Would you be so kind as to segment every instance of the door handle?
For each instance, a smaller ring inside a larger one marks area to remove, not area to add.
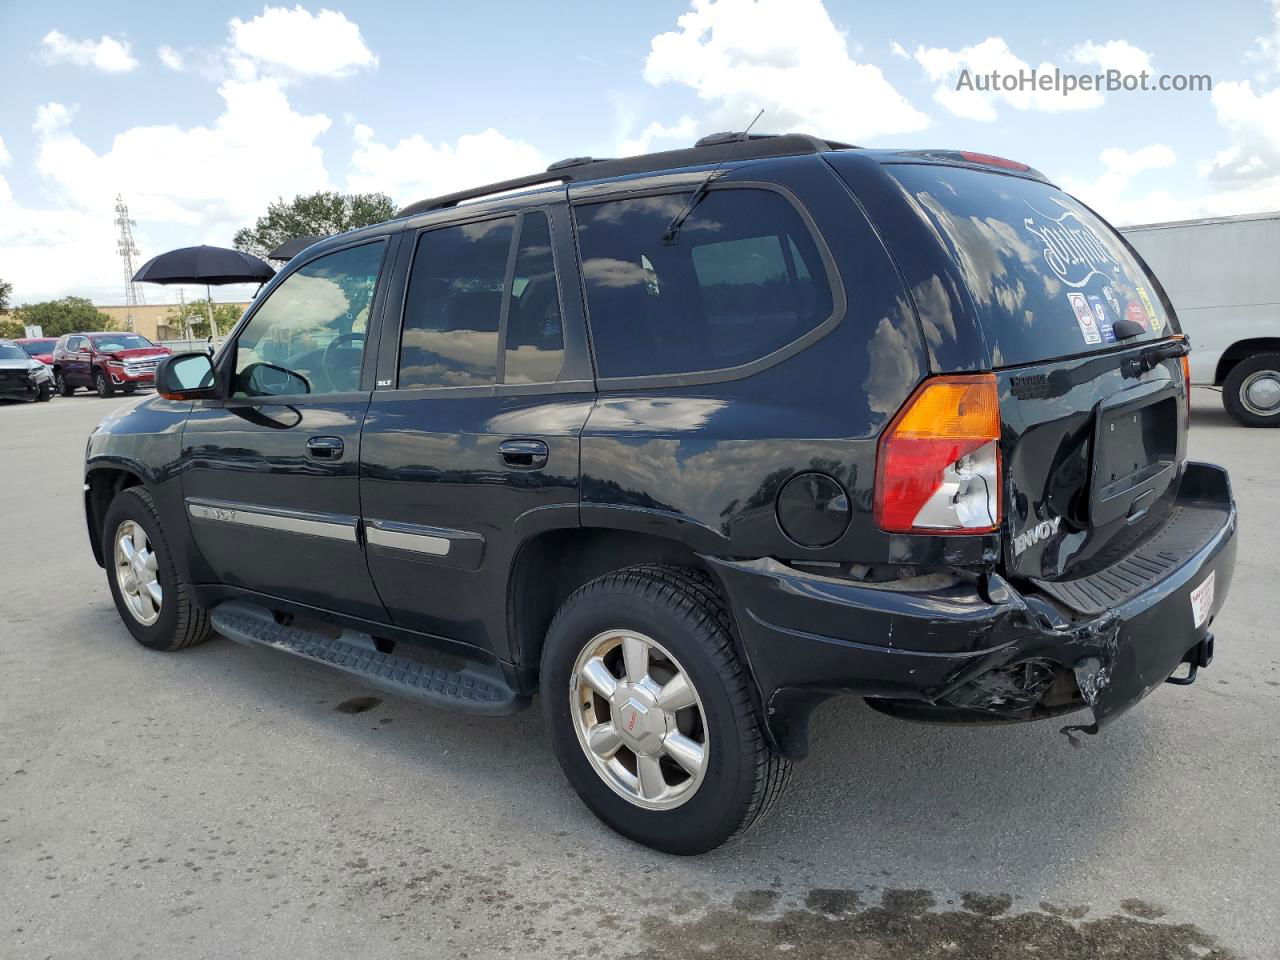
[[[540,440],[519,439],[503,441],[498,447],[499,455],[505,464],[512,467],[527,469],[537,469],[545,466],[548,460],[549,450],[547,444]]]
[[[344,441],[339,437],[332,437],[320,436],[307,439],[306,445],[308,456],[314,459],[329,460],[335,460],[340,459],[344,451]]]

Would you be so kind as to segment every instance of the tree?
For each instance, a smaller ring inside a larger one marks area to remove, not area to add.
[[[262,257],[287,240],[306,237],[327,236],[390,219],[396,210],[389,196],[382,193],[343,194],[336,192],[319,192],[311,195],[299,195],[287,202],[282,198],[270,204],[266,214],[258,218],[253,227],[247,227],[235,232],[233,243],[236,249]]]
[[[100,311],[86,298],[70,296],[61,299],[33,304],[23,304],[14,311],[12,317],[20,326],[39,325],[45,337],[56,337],[72,332],[115,329],[115,323],[110,316]]]
[[[9,309],[9,300],[12,290],[12,284],[0,278],[0,313],[6,313]]]
[[[186,337],[189,329],[191,338],[202,339],[210,335],[208,316],[211,301],[201,299],[174,306],[167,313],[163,322],[177,336]],[[242,314],[241,308],[234,304],[212,302],[211,306],[215,322],[220,335],[228,334]]]

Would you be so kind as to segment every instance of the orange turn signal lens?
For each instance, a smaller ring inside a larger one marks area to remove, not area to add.
[[[882,434],[878,450],[874,508],[878,525],[887,532],[970,533],[991,532],[999,527],[1001,512],[1000,412],[997,383],[993,374],[941,376],[923,382]]]

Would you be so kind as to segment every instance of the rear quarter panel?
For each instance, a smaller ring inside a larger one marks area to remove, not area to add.
[[[601,387],[599,398],[582,434],[582,525],[620,527],[677,538],[699,552],[721,556],[915,562],[951,555],[952,562],[978,562],[984,554],[980,538],[889,537],[877,528],[872,515],[876,446],[881,429],[928,371],[927,355],[917,319],[892,261],[851,193],[819,157],[809,157],[769,166],[751,165],[734,172],[734,180],[770,180],[793,192],[828,245],[845,292],[846,310],[840,323],[810,347],[750,377],[720,383],[627,390]],[[827,547],[796,545],[779,529],[775,512],[776,493],[789,478],[814,469],[839,479],[849,496],[852,518],[844,535]]]

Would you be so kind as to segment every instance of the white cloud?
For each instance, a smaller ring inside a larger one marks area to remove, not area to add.
[[[911,60],[911,55],[902,44],[895,40],[890,42],[890,53],[894,56],[903,59]]]
[[[132,55],[129,43],[104,35],[98,41],[88,40],[74,40],[57,30],[52,30],[41,40],[43,60],[48,63],[70,63],[80,66],[89,66],[108,73],[124,73],[134,69],[140,64]]]
[[[1280,0],[1271,0],[1272,14],[1272,29],[1271,33],[1257,37],[1255,43],[1255,49],[1246,53],[1245,60],[1262,61],[1271,71],[1280,71]]]
[[[701,128],[740,130],[763,108],[762,130],[808,132],[838,139],[865,140],[882,135],[922,130],[930,122],[891,85],[878,67],[853,60],[844,36],[836,28],[820,0],[693,0],[690,10],[678,18],[677,30],[654,36],[644,70],[645,81],[656,86],[671,83],[686,85],[711,106]]]
[[[1029,73],[1034,66],[1014,54],[1002,37],[988,37],[980,43],[959,49],[917,47],[915,56],[929,80],[936,83],[934,100],[956,116],[979,121],[994,121],[998,116],[997,105],[1002,104],[1016,109],[1049,112],[1094,109],[1105,103],[1103,94],[1095,90],[1074,90],[1066,94],[1058,90],[1028,89],[1006,89],[1002,82],[994,89],[956,89],[963,70],[975,87],[984,85],[993,72],[1007,78]],[[1132,72],[1150,71],[1150,57],[1146,52],[1124,41],[1110,41],[1100,44],[1089,41],[1072,48],[1067,55],[1068,60],[1081,65],[1094,67],[1090,74],[1111,69]],[[1046,60],[1034,68],[1042,75],[1052,74],[1056,65]],[[1068,68],[1065,73],[1079,72]]]
[[[4,143],[3,137],[0,137],[0,167],[8,165],[11,161],[11,157]]]
[[[1218,153],[1208,165],[1206,171],[1211,180],[1225,184],[1244,185],[1280,177],[1280,86],[1264,92],[1254,92],[1250,81],[1218,83],[1211,96],[1218,122],[1230,135],[1231,145]]]
[[[541,151],[526,142],[510,139],[493,128],[459,137],[456,144],[433,144],[418,134],[401,139],[393,146],[377,141],[373,130],[365,124],[357,124],[352,131],[355,144],[347,176],[347,189],[353,191],[379,191],[387,193],[399,203],[407,203],[428,197],[540,171],[547,166],[548,160]]]
[[[75,110],[55,101],[42,105],[35,114],[36,168],[49,200],[39,208],[21,206],[0,186],[0,260],[15,288],[15,299],[32,300],[77,293],[112,301],[123,296],[119,261],[116,257],[112,205],[117,194],[123,194],[139,227],[135,235],[146,259],[148,234],[173,237],[177,246],[207,242],[229,246],[233,231],[261,214],[273,199],[331,187],[316,140],[331,124],[327,116],[296,113],[276,80],[264,79],[247,82],[228,80],[218,88],[225,106],[214,123],[186,128],[175,125],[139,126],[118,133],[104,152],[95,151],[74,133]]]
[[[162,64],[172,70],[181,71],[185,69],[185,61],[182,55],[173,47],[166,45],[161,45],[156,52],[158,58]]]
[[[367,46],[357,25],[340,12],[324,9],[315,15],[299,5],[291,10],[285,7],[265,7],[262,14],[248,21],[233,18],[230,22],[230,42],[233,60],[246,60],[262,72],[287,78],[345,77],[362,69],[377,67],[378,59]],[[233,63],[242,70],[246,68],[244,63]]]
[[[1095,66],[1101,71],[1116,70],[1123,74],[1135,75],[1153,72],[1150,54],[1124,40],[1112,40],[1101,44],[1090,41],[1075,45],[1067,53],[1067,59],[1076,63]]]
[[[225,108],[213,125],[184,128],[173,125],[133,127],[115,136],[108,151],[98,155],[70,130],[71,113],[63,104],[49,103],[39,109],[36,126],[38,137],[37,169],[57,195],[77,206],[89,209],[107,195],[124,192],[136,218],[202,225],[237,224],[260,213],[272,198],[327,187],[328,179],[316,138],[331,126],[328,116],[295,113],[277,81],[264,79],[246,82],[228,80],[217,89]]]
[[[1063,175],[1059,182],[1063,189],[1077,196],[1111,222],[1119,226],[1196,216],[1196,208],[1184,199],[1176,198],[1168,189],[1151,189],[1149,173],[1174,167],[1177,160],[1175,152],[1168,145],[1157,143],[1132,151],[1116,147],[1105,149],[1098,155],[1104,171],[1093,180]]]
[[[1220,83],[1213,89],[1212,102],[1218,123],[1229,135],[1229,144],[1204,165],[1201,171],[1216,188],[1212,198],[1213,212],[1236,213],[1280,209],[1280,86],[1264,91],[1255,91],[1249,81]]]
[[[655,140],[668,140],[673,142],[665,146],[672,149],[682,146],[691,146],[695,138],[696,122],[691,116],[685,115],[674,125],[665,126],[656,121],[652,122],[636,137],[622,140],[617,147],[617,155],[624,157],[651,152]]]

